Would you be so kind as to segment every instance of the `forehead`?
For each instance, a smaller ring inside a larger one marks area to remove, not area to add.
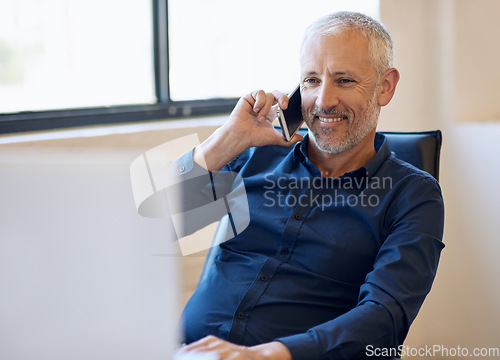
[[[375,70],[369,55],[369,43],[367,38],[358,31],[350,30],[345,30],[326,35],[315,35],[306,40],[303,45],[300,56],[301,72],[318,72],[327,69],[330,71],[361,71],[363,72]]]

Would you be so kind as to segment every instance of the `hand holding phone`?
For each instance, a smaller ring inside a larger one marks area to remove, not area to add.
[[[289,101],[288,106],[286,110],[278,108],[278,118],[282,131],[284,139],[288,142],[292,139],[294,135],[300,128],[304,122],[302,115],[301,103],[300,84],[292,92],[289,96]]]

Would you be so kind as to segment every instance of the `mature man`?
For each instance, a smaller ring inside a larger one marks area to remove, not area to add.
[[[363,14],[340,12],[319,19],[307,29],[300,53],[302,109],[309,132],[304,139],[298,134],[287,144],[270,123],[276,118],[276,106],[287,108],[288,97],[279,92],[254,91],[240,100],[226,123],[204,142],[179,160],[183,176],[191,175],[203,167],[215,175],[225,171],[236,172],[243,177],[250,209],[250,224],[243,232],[223,244],[216,262],[187,305],[183,316],[187,346],[180,352],[209,351],[223,359],[354,359],[376,354],[387,354],[403,343],[409,328],[433,282],[442,248],[443,204],[439,186],[433,177],[393,157],[383,135],[375,133],[379,112],[392,99],[399,77],[398,71],[392,67],[392,40],[384,26]]]

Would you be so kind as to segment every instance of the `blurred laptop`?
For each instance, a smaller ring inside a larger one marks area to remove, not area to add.
[[[179,296],[179,251],[177,243],[173,241],[171,224],[165,219],[149,219],[138,215],[131,192],[129,167],[138,152],[103,149],[78,150],[73,148],[0,147],[0,359],[34,360],[139,359],[171,359],[178,342],[176,327],[180,311]]]

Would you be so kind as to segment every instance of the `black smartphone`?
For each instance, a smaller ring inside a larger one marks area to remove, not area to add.
[[[278,118],[282,131],[285,141],[289,142],[296,132],[297,132],[304,122],[302,115],[301,103],[300,84],[290,93],[289,98],[289,103],[287,109],[285,110],[278,108]]]

